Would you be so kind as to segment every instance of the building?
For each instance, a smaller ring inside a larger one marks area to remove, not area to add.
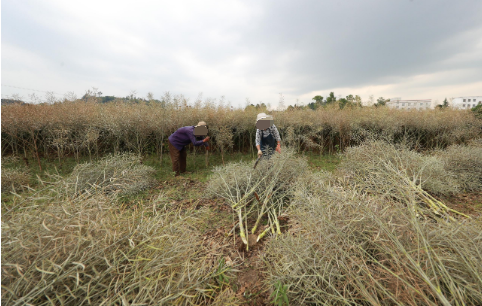
[[[431,103],[432,105],[431,99],[411,100],[403,100],[399,97],[395,98],[391,98],[389,102],[386,102],[386,105],[391,108],[398,109],[418,109],[416,110],[431,109],[432,107]]]
[[[476,106],[477,105],[482,104],[482,96],[464,96],[466,97],[461,97],[453,98],[452,101],[451,106],[456,109],[470,109]]]

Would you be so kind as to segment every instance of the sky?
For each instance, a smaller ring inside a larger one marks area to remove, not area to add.
[[[146,97],[150,91],[159,100],[167,91],[172,95],[183,95],[193,104],[197,99],[228,102],[235,107],[244,107],[248,101],[253,104],[262,102],[276,109],[282,97],[284,106],[310,103],[315,95],[328,96],[331,91],[338,97],[358,94],[366,104],[372,98],[432,99],[433,104],[441,103],[445,97],[482,96],[482,0],[290,0],[249,0],[109,1],[1,0],[1,96],[7,98],[17,94],[28,102],[34,93],[40,101],[46,99],[46,92],[54,92],[59,99],[72,92],[80,98],[88,89],[96,88],[105,95],[124,97],[134,92],[139,97]]]

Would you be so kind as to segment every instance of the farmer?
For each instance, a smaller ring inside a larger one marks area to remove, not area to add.
[[[281,141],[279,133],[276,127],[273,123],[273,117],[264,113],[257,114],[256,128],[257,127],[256,135],[256,139],[255,143],[258,150],[258,157],[265,156],[269,159],[274,152],[276,151],[281,154],[280,145],[280,141]]]
[[[200,146],[202,145],[206,147],[206,150],[209,150],[208,142],[210,138],[205,136],[208,134],[208,127],[204,121],[200,121],[196,126],[188,126],[180,128],[175,132],[169,136],[168,140],[170,156],[172,163],[172,170],[177,173],[174,175],[177,176],[181,173],[186,172],[186,160],[187,152],[185,146],[192,142],[196,146]]]

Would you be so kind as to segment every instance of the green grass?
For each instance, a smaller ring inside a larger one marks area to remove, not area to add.
[[[329,154],[322,155],[316,154],[309,152],[304,155],[308,158],[308,162],[311,169],[316,171],[317,170],[322,170],[329,171],[331,172],[335,170],[338,165],[341,161],[341,157],[338,155],[327,155]]]
[[[220,153],[209,151],[208,158],[208,165],[206,165],[206,157],[204,149],[196,148],[195,152],[191,147],[191,151],[187,155],[187,172],[176,179],[173,172],[169,152],[164,152],[162,162],[157,155],[148,155],[143,158],[143,163],[156,169],[155,178],[159,185],[163,185],[163,191],[170,201],[192,200],[196,200],[202,197],[205,185],[208,181],[213,167],[222,165],[222,159]],[[41,158],[42,171],[41,172],[36,159],[30,158],[28,161],[28,167],[30,175],[30,187],[36,189],[41,186],[38,177],[45,182],[49,180],[48,173],[57,173],[62,176],[68,176],[77,164],[75,157],[65,157],[60,161],[54,158]],[[308,153],[304,153],[312,170],[320,170],[333,171],[340,162],[340,157],[333,155],[323,155]],[[160,191],[155,188],[135,195],[122,197],[120,203],[128,206],[141,203],[149,198],[157,195]],[[226,153],[224,156],[225,163],[244,161],[251,161],[254,167],[255,157],[250,153],[240,153]],[[2,168],[26,167],[25,161],[21,158],[14,162],[8,162],[2,163]],[[8,192],[2,192],[1,201],[8,207],[15,196]],[[79,163],[89,162],[88,156],[79,158]],[[191,184],[184,186],[184,180]]]

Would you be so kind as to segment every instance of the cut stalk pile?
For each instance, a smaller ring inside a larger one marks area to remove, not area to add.
[[[377,194],[382,195],[389,199],[395,199],[405,204],[420,214],[429,212],[421,208],[429,208],[433,216],[454,221],[452,214],[468,218],[468,216],[455,210],[449,208],[441,201],[431,194],[438,195],[457,193],[460,185],[455,174],[446,170],[446,166],[443,160],[434,156],[428,156],[412,151],[403,146],[397,146],[381,141],[369,141],[360,146],[348,149],[340,166],[340,171],[346,179],[345,184],[355,186],[359,190],[371,194]]]
[[[229,164],[224,167],[216,167],[207,189],[209,195],[224,198],[237,216],[241,240],[249,250],[248,231],[253,235],[257,234],[257,242],[269,232],[273,234],[281,234],[281,227],[278,219],[286,210],[292,191],[291,187],[295,180],[307,170],[307,162],[301,158],[294,158],[292,151],[286,151],[281,154],[276,154],[269,160],[262,159],[256,169],[252,169],[252,163],[241,162]],[[267,222],[266,228],[259,230],[263,217]]]

